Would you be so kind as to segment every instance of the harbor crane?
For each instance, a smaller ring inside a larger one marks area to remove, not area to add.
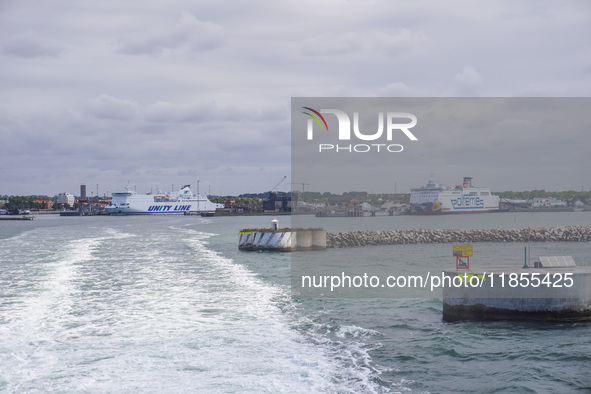
[[[280,185],[284,182],[287,177],[288,176],[283,176],[279,182],[271,189],[271,192],[273,192],[278,189]]]

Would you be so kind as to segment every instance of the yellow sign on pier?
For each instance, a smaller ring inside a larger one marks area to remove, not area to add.
[[[473,255],[473,249],[472,245],[453,245],[453,256],[460,257],[469,257]]]

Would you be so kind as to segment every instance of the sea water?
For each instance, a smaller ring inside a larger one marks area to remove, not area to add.
[[[269,226],[270,217],[124,216],[94,217],[59,217],[55,215],[38,215],[34,221],[0,221],[0,392],[86,392],[90,393],[169,392],[270,392],[391,393],[591,392],[591,323],[480,322],[446,323],[441,320],[441,299],[292,299],[290,291],[290,253],[241,252],[236,248],[239,229]],[[590,213],[460,215],[456,217],[429,217],[335,218],[326,227],[330,231],[365,229],[436,228],[520,228],[591,223]],[[368,248],[372,258],[420,261],[447,269],[455,264],[448,245],[397,245]],[[591,261],[591,243],[540,243],[531,246],[541,254],[570,254],[578,264]],[[501,249],[514,248],[517,260],[522,259],[523,244],[489,244],[475,245],[475,249],[488,256]],[[288,225],[289,218],[279,217],[281,226]],[[307,217],[312,228],[317,218]]]

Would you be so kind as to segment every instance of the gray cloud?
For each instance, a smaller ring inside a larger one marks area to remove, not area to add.
[[[482,85],[482,79],[480,75],[474,68],[470,67],[464,67],[461,72],[457,73],[454,77],[454,81],[459,91],[459,96],[477,96],[478,92]]]
[[[182,12],[180,19],[177,23],[171,26],[157,27],[137,32],[121,39],[118,49],[118,53],[131,54],[141,54],[156,55],[161,54],[167,51],[178,52],[195,52],[212,50],[221,46],[223,42],[222,31],[221,26],[211,22],[203,22],[199,20],[193,15],[187,12]]]
[[[128,120],[134,117],[138,111],[139,108],[137,103],[129,100],[119,99],[106,94],[102,94],[91,100],[88,106],[89,111],[96,117],[100,118],[122,120]]]
[[[2,45],[2,52],[5,54],[17,57],[28,58],[38,58],[57,57],[64,51],[65,46],[55,41],[43,37],[33,31],[28,31],[24,33],[17,34],[8,38]]]
[[[425,37],[419,34],[413,34],[409,29],[400,29],[395,32],[390,32],[378,30],[361,31],[329,32],[314,37],[310,37],[302,41],[301,49],[301,53],[306,56],[320,57],[329,56],[337,56],[378,53],[399,56],[417,50],[426,41]]]
[[[401,82],[394,82],[388,84],[379,91],[381,97],[382,96],[388,97],[391,96],[406,97],[410,97],[414,95],[414,93],[412,89],[408,87],[405,83]]]
[[[147,120],[155,122],[193,122],[210,121],[217,118],[218,113],[217,105],[213,102],[189,103],[177,105],[167,102],[160,101],[151,105],[146,109],[145,114]]]

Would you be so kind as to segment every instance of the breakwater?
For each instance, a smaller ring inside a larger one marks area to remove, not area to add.
[[[447,229],[417,229],[374,231],[362,231],[331,233],[326,233],[326,248],[339,248],[378,245],[413,244],[448,243],[504,242],[546,242],[553,241],[584,242],[591,241],[591,226],[563,226],[557,227],[522,229],[475,229],[469,230]]]

